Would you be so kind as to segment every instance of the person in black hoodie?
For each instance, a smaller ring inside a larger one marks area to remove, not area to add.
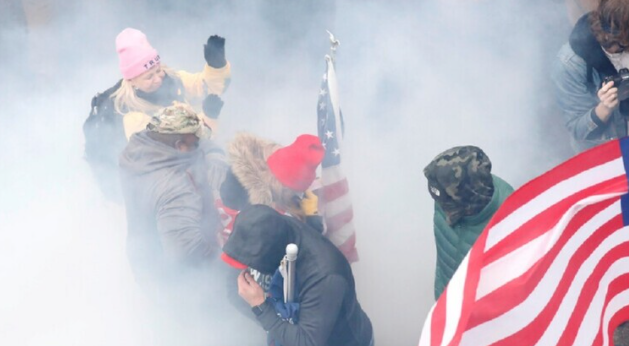
[[[316,177],[316,171],[324,156],[324,150],[318,137],[306,134],[299,135],[292,144],[284,147],[272,141],[247,133],[238,133],[227,147],[230,165],[220,189],[220,199],[217,206],[225,227],[220,233],[219,244],[223,246],[231,233],[234,221],[238,212],[253,204],[267,205],[282,213],[292,216],[324,233],[324,226],[322,217],[318,215],[318,197],[308,189],[313,183]],[[250,269],[251,273],[259,284],[267,291],[271,283],[271,277]]]
[[[622,0],[602,0],[596,10],[585,15],[578,20],[572,32],[568,43],[561,48],[553,68],[552,77],[555,87],[558,104],[564,116],[566,126],[571,134],[573,148],[579,152],[615,138],[627,136],[627,117],[629,113],[629,101],[620,100],[617,86],[613,82],[603,83],[605,77],[616,75],[622,68],[629,68],[629,2]]]
[[[295,273],[296,280],[295,287],[300,287],[296,297],[300,305],[299,323],[293,324],[278,317],[272,303],[266,297],[264,292],[247,271],[243,271],[238,278],[239,294],[251,307],[257,319],[270,337],[285,346],[366,346],[373,345],[373,333],[371,321],[361,307],[356,297],[355,284],[350,264],[344,256],[331,242],[310,226],[294,218],[282,215],[269,206],[261,205],[254,205],[240,212],[236,219],[233,232],[223,248],[223,260],[237,268],[251,267],[265,274],[272,274],[278,267],[285,254],[286,245],[295,243],[299,249]]]

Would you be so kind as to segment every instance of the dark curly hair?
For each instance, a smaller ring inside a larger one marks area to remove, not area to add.
[[[616,47],[622,47],[629,48],[629,1],[625,0],[601,0],[597,9],[589,14],[589,20],[592,31],[597,40],[604,48],[608,49]]]

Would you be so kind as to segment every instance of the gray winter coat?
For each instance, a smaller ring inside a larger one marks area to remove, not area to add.
[[[207,181],[205,160],[201,150],[184,153],[150,138],[145,130],[131,137],[128,145],[120,157],[121,179],[126,204],[128,228],[127,243],[127,251],[136,276],[149,275],[149,279],[164,278],[171,275],[176,275],[186,268],[200,266],[216,256],[216,232],[219,226],[219,220]]]

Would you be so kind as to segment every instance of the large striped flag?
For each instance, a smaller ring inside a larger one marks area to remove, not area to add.
[[[628,188],[629,139],[612,141],[578,155],[525,185],[510,196],[496,213],[462,263],[442,295],[430,312],[424,326],[419,346],[451,345],[479,346],[490,345],[553,345],[612,345],[610,339],[615,328],[629,317],[629,200]]]
[[[322,186],[319,194],[326,230],[326,236],[335,244],[351,263],[358,260],[358,254],[355,246],[356,238],[353,222],[353,209],[347,180],[341,168],[342,143],[344,128],[342,115],[338,101],[338,90],[333,58],[326,55],[327,68],[322,81],[317,104],[318,135],[326,151],[322,164],[321,181]],[[331,37],[334,51],[338,42]]]

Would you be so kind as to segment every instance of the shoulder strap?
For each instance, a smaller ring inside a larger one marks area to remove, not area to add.
[[[122,80],[119,80],[115,85],[105,91],[101,93],[97,93],[92,99],[91,104],[91,109],[90,116],[95,115],[99,113],[99,108],[106,102],[110,100],[112,94],[118,90],[121,86]]]

